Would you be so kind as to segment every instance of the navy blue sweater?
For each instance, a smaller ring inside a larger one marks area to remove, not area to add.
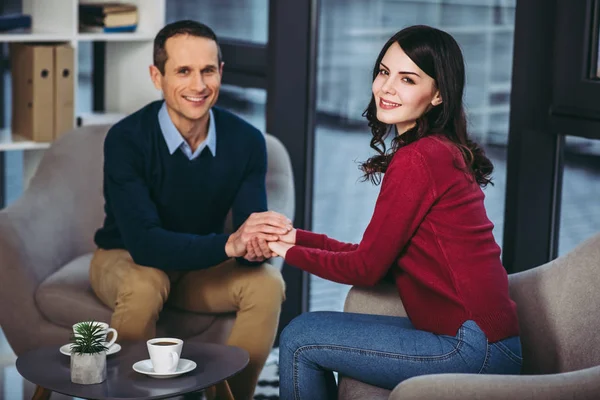
[[[214,158],[207,147],[195,160],[189,160],[180,149],[170,155],[158,121],[158,113],[163,101],[155,101],[114,125],[108,132],[104,145],[104,191],[106,216],[103,226],[95,233],[95,242],[100,249],[127,249],[137,264],[167,270],[191,270],[211,267],[226,260],[225,245],[229,235],[223,233],[225,219],[229,210],[233,209],[233,221],[235,230],[254,212],[267,211],[265,182],[267,165],[266,144],[262,133],[246,122],[225,110],[213,107],[217,136],[217,153]]]

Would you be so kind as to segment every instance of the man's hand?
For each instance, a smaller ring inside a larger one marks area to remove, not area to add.
[[[255,238],[248,242],[246,255],[244,258],[252,262],[260,262],[264,261],[269,258],[278,256],[278,254],[273,252],[268,245],[269,242],[266,240]],[[296,229],[294,228],[287,233],[283,235],[279,235],[278,241],[285,243],[294,245],[296,241]]]
[[[264,261],[269,258],[277,256],[277,254],[273,253],[269,248],[266,240],[255,237],[248,242],[246,255],[243,257],[247,260],[251,262],[260,262]]]
[[[225,247],[225,251],[228,257],[242,257],[246,255],[247,251],[247,246],[251,239],[255,238],[266,241],[274,241],[278,240],[280,235],[286,235],[292,228],[291,221],[283,215],[272,211],[258,213],[253,213],[248,218],[240,227],[237,231],[230,235]]]
[[[285,259],[286,254],[289,249],[295,245],[288,243],[287,243],[280,241],[271,241],[273,242],[268,242],[268,245],[272,252]]]
[[[296,228],[292,228],[288,233],[279,236],[279,241],[291,244],[296,244]]]
[[[254,238],[248,242],[247,248],[247,252],[245,258],[249,261],[253,262],[257,261],[260,262],[270,258],[279,255],[273,252],[272,252],[268,245],[269,241],[262,239]],[[287,233],[283,235],[279,235],[278,241],[285,243],[294,245],[296,241],[296,229],[294,228]]]

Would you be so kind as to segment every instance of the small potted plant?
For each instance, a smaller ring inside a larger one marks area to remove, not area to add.
[[[71,369],[71,382],[81,384],[95,384],[103,382],[106,378],[107,373],[106,362],[106,354],[107,348],[104,343],[106,333],[104,327],[100,324],[93,321],[78,323],[74,329],[74,333],[72,337],[70,369]]]

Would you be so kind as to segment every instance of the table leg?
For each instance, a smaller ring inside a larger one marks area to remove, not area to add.
[[[217,394],[219,399],[222,400],[234,400],[234,398],[228,383],[226,380],[216,385],[217,387]]]
[[[223,381],[215,385],[206,389],[205,393],[207,400],[234,400],[231,390],[227,381]]]
[[[184,394],[181,398],[183,400],[207,400],[207,398],[204,391],[199,391],[195,392],[189,393]]]
[[[42,387],[38,385],[32,398],[32,400],[49,400],[53,391],[50,390]]]

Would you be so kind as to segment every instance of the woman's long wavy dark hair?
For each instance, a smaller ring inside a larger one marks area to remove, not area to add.
[[[373,81],[377,77],[383,57],[392,44],[398,43],[407,56],[422,70],[433,79],[442,99],[441,104],[431,108],[416,121],[416,125],[401,135],[397,135],[392,139],[390,149],[386,149],[385,139],[394,127],[378,120],[375,97],[371,95],[371,100],[363,115],[367,120],[373,136],[369,145],[378,153],[360,165],[366,180],[370,180],[375,184],[381,183],[381,174],[385,172],[392,158],[398,149],[430,134],[442,134],[457,146],[462,154],[469,174],[483,187],[490,183],[493,166],[481,147],[469,138],[463,104],[463,95],[465,79],[465,69],[461,49],[451,35],[435,28],[419,25],[403,29],[390,38],[381,50],[373,70]]]

